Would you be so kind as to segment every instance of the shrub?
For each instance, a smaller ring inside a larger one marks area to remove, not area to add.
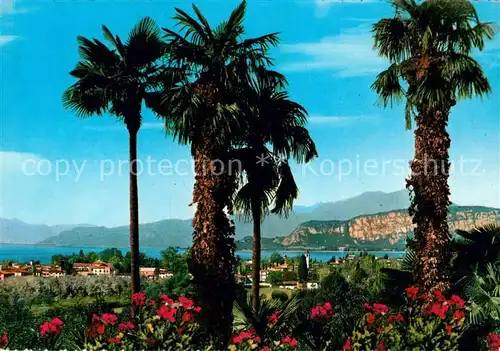
[[[380,351],[387,350],[459,350],[458,341],[463,332],[465,319],[464,302],[460,297],[453,295],[450,299],[446,299],[440,291],[429,294],[420,295],[417,288],[411,287],[406,289],[407,297],[407,303],[402,313],[389,313],[389,307],[382,304],[365,305],[364,307],[367,312],[356,329],[344,345],[344,350],[363,350],[367,349]]]
[[[276,299],[281,301],[284,302],[288,301],[288,295],[286,292],[277,290],[278,291],[273,291],[271,297],[273,298],[271,299]]]

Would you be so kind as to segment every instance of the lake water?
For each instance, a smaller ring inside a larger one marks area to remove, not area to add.
[[[5,260],[25,262],[38,260],[43,264],[49,264],[52,256],[58,254],[65,255],[69,255],[73,253],[79,253],[81,248],[85,253],[90,252],[101,252],[106,248],[100,247],[58,247],[31,245],[0,244],[0,262]],[[333,257],[344,257],[348,252],[330,251],[310,251],[311,260],[323,261],[327,261]],[[263,250],[261,254],[263,258],[265,258],[276,252],[280,253],[282,256],[286,255],[291,258],[302,255],[305,251],[285,251]],[[166,248],[141,248],[141,252],[144,252],[148,256],[155,258],[161,258],[160,252]],[[395,258],[403,256],[405,252],[386,252],[383,251],[370,253],[381,257],[387,254],[390,258]],[[251,259],[251,251],[237,251],[236,255],[240,256],[242,260],[247,260]],[[120,248],[124,254],[129,251],[128,248]]]

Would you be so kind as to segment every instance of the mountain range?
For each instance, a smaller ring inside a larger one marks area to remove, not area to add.
[[[316,204],[312,206],[295,206],[292,214],[287,219],[272,215],[266,218],[262,224],[263,248],[288,248],[299,247],[326,248],[348,246],[379,245],[390,248],[399,248],[403,245],[402,236],[412,232],[411,221],[405,209],[409,207],[409,195],[406,189],[390,193],[378,192],[369,192],[341,201]],[[107,227],[88,225],[50,226],[26,224],[20,220],[0,219],[0,242],[7,243],[36,244],[55,246],[96,247],[127,247],[129,243],[129,226]],[[192,234],[191,220],[169,219],[140,225],[140,247],[162,247],[173,246],[186,247],[191,244]],[[238,248],[245,249],[251,246],[252,223],[235,214],[236,236]],[[482,207],[473,207],[461,208],[453,204],[452,208],[459,208],[465,213],[484,213],[487,219],[482,222],[500,222],[500,210]],[[400,228],[395,223],[396,220],[405,221],[405,231]],[[467,217],[468,224],[463,228],[474,224],[477,220]],[[453,216],[457,211],[451,210],[450,221],[459,220]],[[364,233],[359,236],[360,229]]]

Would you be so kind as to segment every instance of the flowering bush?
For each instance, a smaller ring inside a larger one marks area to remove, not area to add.
[[[295,338],[290,336],[286,336],[280,340],[273,341],[269,341],[267,345],[263,342],[259,336],[258,337],[253,329],[248,331],[242,331],[237,335],[233,336],[232,343],[229,347],[229,351],[240,351],[257,350],[261,351],[282,350],[293,350],[297,346],[298,342]]]
[[[44,348],[49,349],[55,349],[60,335],[64,327],[64,323],[59,317],[55,317],[50,321],[42,323],[39,328],[40,340],[40,344],[44,346]]]
[[[408,287],[406,291],[406,307],[404,313],[389,313],[389,307],[382,304],[365,305],[366,314],[358,327],[344,345],[344,350],[363,350],[367,349],[380,351],[389,350],[458,350],[458,341],[463,332],[463,325],[465,320],[464,301],[454,294],[450,299],[446,299],[440,291],[436,291],[432,294],[419,295],[419,290],[415,287]]]
[[[182,296],[176,301],[165,295],[159,295],[159,301],[148,299],[145,293],[135,293],[131,298],[135,313],[132,319],[119,321],[118,316],[111,314],[93,315],[92,322],[86,333],[86,342],[83,349],[90,350],[98,350],[147,349],[152,348],[184,350],[192,349],[192,337],[199,328],[195,321],[196,315],[202,308],[195,306],[192,300]]]

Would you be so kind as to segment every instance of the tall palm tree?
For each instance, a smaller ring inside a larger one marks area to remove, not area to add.
[[[253,224],[252,271],[252,306],[256,311],[260,305],[259,299],[261,252],[261,222],[269,212],[287,217],[298,194],[298,190],[288,163],[288,159],[293,156],[298,163],[308,162],[317,155],[316,147],[305,126],[307,122],[306,111],[302,106],[290,100],[287,93],[283,89],[286,82],[278,75],[272,72],[261,69],[254,79],[249,79],[249,88],[245,95],[244,113],[246,117],[242,135],[239,140],[242,144],[242,148],[237,150],[237,159],[241,160],[246,180],[235,196],[235,208],[247,217],[252,219]],[[272,150],[268,149],[267,145],[272,146]],[[270,209],[273,204],[274,208]]]
[[[70,75],[78,80],[63,93],[63,104],[67,108],[83,118],[98,115],[111,114],[126,125],[129,135],[129,153],[130,167],[129,171],[130,185],[130,242],[131,264],[131,287],[133,293],[140,291],[139,261],[139,226],[137,172],[137,136],[142,120],[142,102],[149,100],[149,95],[161,86],[162,76],[164,71],[160,62],[165,53],[165,46],[161,38],[161,30],[151,18],[147,17],[140,21],[131,31],[125,44],[118,36],[113,36],[107,27],[102,27],[104,38],[111,44],[110,48],[97,39],[90,40],[81,36],[78,37],[80,60]]]
[[[450,237],[447,221],[450,191],[448,186],[450,137],[446,130],[450,111],[458,99],[463,99],[486,95],[491,89],[479,63],[470,55],[474,49],[483,50],[486,39],[492,39],[496,28],[490,23],[481,23],[474,7],[468,0],[430,0],[418,3],[414,0],[391,0],[395,10],[395,17],[382,19],[374,25],[374,44],[380,56],[390,59],[390,67],[378,75],[372,87],[379,95],[383,106],[403,98],[406,102],[406,128],[411,128],[412,116],[416,121],[414,158],[410,165],[412,171],[406,185],[412,192],[412,201],[409,211],[416,225],[412,246],[417,257],[417,263],[414,268],[415,277],[421,287],[447,289],[449,285],[447,247]]]
[[[230,153],[241,118],[239,103],[244,83],[258,67],[269,62],[267,50],[278,43],[276,33],[250,39],[241,39],[245,29],[243,23],[246,5],[245,1],[235,8],[227,20],[213,28],[197,7],[193,6],[196,19],[176,7],[175,19],[181,29],[180,34],[164,28],[170,48],[169,53],[172,63],[185,71],[185,77],[183,82],[163,96],[166,126],[181,144],[191,143],[191,152],[195,162],[195,183],[192,202],[197,206],[193,222],[194,231],[190,269],[199,294],[199,298],[204,307],[202,314],[208,329],[222,347],[228,342],[231,334],[233,300],[235,295],[234,270],[234,223],[229,217],[232,213],[232,197],[237,185],[237,175],[230,168]]]

